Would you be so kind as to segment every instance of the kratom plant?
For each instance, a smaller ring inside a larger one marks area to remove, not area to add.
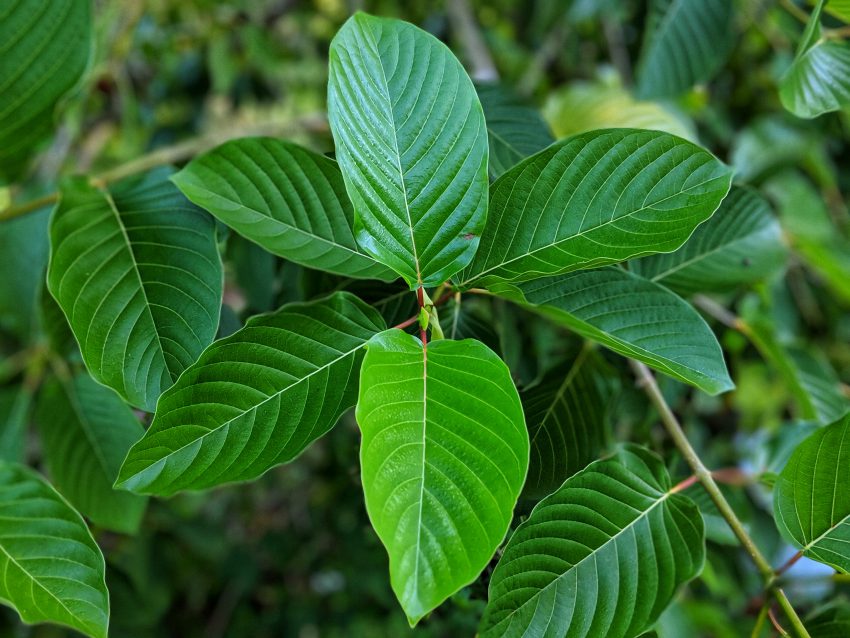
[[[5,429],[0,467],[0,596],[27,622],[55,622],[97,638],[106,636],[110,609],[102,556],[82,516],[101,529],[133,534],[149,498],[248,481],[293,460],[355,407],[363,495],[370,520],[389,557],[389,581],[412,627],[467,585],[484,577],[490,596],[478,631],[482,637],[547,636],[630,638],[648,634],[681,588],[704,569],[707,521],[718,520],[753,561],[764,582],[766,616],[775,599],[796,636],[810,635],[777,582],[777,576],[686,436],[650,369],[712,396],[735,388],[715,334],[687,297],[759,282],[784,267],[787,252],[769,202],[757,189],[733,181],[733,170],[696,143],[668,132],[638,128],[599,128],[554,141],[538,116],[513,103],[497,86],[475,86],[454,54],[437,38],[406,22],[359,13],[348,20],[331,43],[327,107],[335,159],[273,136],[233,139],[193,158],[183,167],[64,179],[49,223],[50,254],[41,319],[52,352],[50,372],[38,391],[37,419],[49,482],[21,462],[22,434]],[[780,533],[804,556],[850,572],[850,448],[848,403],[822,378],[817,357],[803,350],[786,358],[783,372],[807,399],[803,415],[824,425],[801,441],[776,477],[773,505]],[[41,2],[22,0],[0,17],[0,86],[16,98],[0,105],[0,171],[9,181],[18,177],[28,153],[49,130],[53,108],[83,73],[89,56],[90,6],[77,0],[53,2],[54,20],[32,18]],[[728,55],[732,2],[654,2],[638,78],[638,98],[675,95],[712,75]],[[223,291],[222,236],[230,231],[291,263],[334,276],[330,294],[257,315],[226,336],[219,325]],[[783,105],[804,118],[850,102],[844,41],[819,39],[821,0],[780,89]],[[671,477],[671,461],[623,437],[615,446],[604,416],[615,397],[603,349],[627,359],[694,476]],[[573,335],[560,362],[517,390],[507,348],[494,339],[480,308],[507,303]],[[844,56],[835,80],[810,81],[823,56]],[[675,54],[688,24],[707,24],[683,58]],[[781,349],[766,336],[755,343],[768,359]],[[35,42],[68,52],[34,59]],[[801,252],[824,249],[802,230]],[[701,307],[724,319],[724,310],[703,297]],[[153,414],[145,430],[137,414]]]

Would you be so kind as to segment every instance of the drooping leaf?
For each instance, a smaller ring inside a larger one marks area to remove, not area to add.
[[[846,638],[850,633],[850,604],[845,600],[838,600],[812,612],[805,620],[805,626],[812,638]],[[848,16],[850,16],[850,1],[847,5]]]
[[[80,515],[40,476],[23,466],[0,461],[0,574],[0,602],[11,605],[26,623],[51,622],[72,627],[93,638],[106,638],[109,615],[109,599],[104,580],[104,559]]]
[[[400,274],[411,287],[439,285],[469,263],[478,245],[487,210],[488,140],[483,112],[471,81],[451,51],[434,37],[408,23],[357,13],[344,24],[331,43],[328,94],[328,113],[346,186],[355,210],[354,234],[361,249]]]
[[[834,423],[818,430],[799,445],[782,471],[774,489],[774,514],[777,525],[783,537],[801,550],[804,556],[826,564],[846,573],[850,572],[850,490],[846,489],[850,481],[850,434],[850,414]]]
[[[290,304],[273,313],[251,318],[243,329],[209,346],[200,357],[161,398],[153,422],[143,438],[132,447],[120,471],[117,486],[138,492],[167,496],[181,490],[198,490],[230,482],[254,479],[273,467],[293,459],[317,438],[327,432],[356,401],[359,367],[366,341],[385,327],[379,313],[349,293],[341,292],[315,302]]]
[[[771,211],[770,204],[754,189],[735,186],[723,201],[715,214],[705,223],[698,227],[688,241],[679,249],[672,253],[656,255],[635,261],[632,265],[634,272],[683,294],[734,289],[738,285],[756,282],[777,271],[782,267],[785,257],[779,224]]]
[[[194,159],[172,179],[181,191],[192,201],[247,238],[273,253],[304,266],[347,276],[389,280],[395,278],[393,273],[357,248],[351,228],[354,214],[338,165],[335,161],[286,141],[270,138],[243,138],[228,142]]]
[[[597,356],[590,348],[584,347],[574,359],[548,372],[540,383],[523,392],[521,396],[530,438],[531,451],[528,476],[523,494],[530,498],[539,499],[553,492],[568,478],[601,456],[611,437],[608,409],[612,394],[610,384],[603,378],[601,366]]]
[[[540,502],[512,536],[492,576],[489,591],[489,603],[479,632],[482,638],[531,636],[633,638],[651,627],[674,596],[678,588],[701,572],[705,552],[703,522],[697,506],[688,498],[672,491],[670,479],[659,457],[639,448],[628,448],[612,458],[596,462],[566,481],[560,489]]]
[[[733,21],[734,9],[732,0],[651,0],[645,36],[637,71],[637,93],[640,98],[676,97],[696,84],[710,80],[725,62],[734,41]]]
[[[643,362],[658,371],[697,387],[710,394],[717,394],[733,388],[719,344],[705,321],[689,304],[664,287],[617,267],[607,267],[595,270],[581,271],[569,275],[544,278],[514,286],[505,284],[492,289],[496,293],[528,306],[557,323],[620,354]]]
[[[500,336],[497,328],[494,324],[491,310],[487,304],[487,300],[470,296],[469,298],[463,298],[459,304],[454,298],[440,308],[439,316],[446,338],[458,340],[473,338],[481,341],[497,354],[501,354],[502,346]]]
[[[79,81],[88,64],[93,44],[91,6],[90,0],[55,0],[48,3],[41,0],[7,0],[0,9],[0,40],[3,44],[0,53],[0,183],[19,177],[31,151],[52,131],[54,111],[57,104]]]
[[[507,87],[497,84],[477,83],[476,90],[485,115],[489,145],[489,174],[491,179],[495,179],[525,158],[544,149],[555,141],[548,126],[537,110],[525,103]]]
[[[636,100],[631,93],[618,84],[606,82],[573,82],[549,95],[542,111],[558,139],[592,130],[612,128],[631,128],[662,131],[696,142],[697,136],[692,122],[657,102]]]
[[[801,118],[815,118],[825,113],[839,110],[850,103],[850,42],[821,39],[820,16],[825,2],[820,0],[811,15],[794,60],[781,80],[779,93],[782,104],[788,111]]]
[[[412,625],[466,584],[474,580],[486,566],[507,531],[528,467],[528,437],[518,396],[505,364],[481,342],[442,340],[429,343],[425,350],[418,339],[399,330],[388,330],[371,339],[362,368],[356,416],[363,435],[361,451],[362,478],[367,510],[374,528],[389,553],[391,584]]]
[[[731,171],[701,147],[666,133],[631,129],[611,129],[586,133],[560,141],[509,170],[493,184],[487,223],[474,259],[458,278],[462,286],[489,286],[498,281],[522,281],[621,261],[638,256],[674,250],[683,244],[698,225],[710,217],[730,189]]]
[[[113,391],[98,384],[85,374],[79,374],[72,379],[60,381],[53,378],[44,385],[38,398],[35,418],[41,434],[44,454],[50,478],[57,489],[79,511],[97,525],[118,532],[133,533],[137,530],[146,506],[146,498],[112,488],[121,464],[132,444],[142,437],[144,430],[132,411]]]
[[[90,186],[84,178],[69,178],[63,185],[60,203],[54,211],[50,225],[51,255],[47,280],[50,291],[65,314],[79,344],[85,365],[96,380],[112,388],[133,405],[152,412],[159,396],[214,338],[218,323],[222,289],[222,267],[216,244],[213,219],[189,203],[167,179],[172,170],[163,168],[118,184],[107,193]]]

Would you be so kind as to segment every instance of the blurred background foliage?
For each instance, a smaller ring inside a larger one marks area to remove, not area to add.
[[[736,180],[760,188],[773,202],[791,252],[785,271],[754,287],[712,297],[693,297],[719,334],[738,390],[720,397],[707,397],[665,377],[659,380],[708,466],[734,468],[728,495],[756,540],[778,565],[793,552],[781,542],[769,515],[767,485],[814,422],[829,423],[847,396],[850,377],[850,219],[842,193],[850,192],[850,111],[839,112],[806,122],[782,110],[776,83],[790,63],[803,25],[785,1],[738,0],[728,40],[716,42],[725,62],[711,82],[664,101],[639,100],[641,46],[649,8],[642,0],[504,0],[467,2],[306,0],[151,0],[135,2],[95,1],[97,43],[90,73],[67,102],[57,132],[16,192],[0,187],[0,206],[55,190],[59,174],[102,172],[160,150],[178,162],[227,138],[264,133],[286,137],[326,153],[333,147],[324,114],[329,40],[356,8],[414,22],[446,41],[479,80],[483,74],[461,9],[468,7],[502,82],[540,111],[556,137],[613,125],[658,128],[698,141],[736,169]],[[256,483],[150,503],[139,534],[131,537],[94,530],[107,558],[112,604],[112,635],[119,637],[391,637],[411,634],[389,588],[385,553],[368,523],[359,486],[358,431],[350,416],[295,463],[273,470]],[[36,440],[19,436],[33,421],[37,386],[50,351],[75,358],[73,341],[43,287],[48,209],[0,223],[0,456],[13,456],[20,440],[31,463],[41,463]],[[761,583],[698,486],[691,493],[704,507],[710,538],[707,568],[664,616],[657,633],[664,638],[749,636],[761,606]],[[237,329],[248,316],[320,294],[337,285],[332,278],[285,263],[235,235],[223,238],[227,270],[221,335]],[[485,308],[469,303],[457,328],[482,338],[504,354],[520,386],[531,387],[579,345],[572,336],[512,306],[489,302]],[[684,478],[689,472],[655,425],[655,416],[621,359],[599,352],[611,386],[609,419],[615,439],[644,442],[665,453],[676,477]],[[820,622],[847,617],[848,580],[804,559],[788,572],[788,590],[801,608],[820,615]],[[459,594],[415,631],[422,637],[473,636],[485,599],[487,578]],[[51,626],[21,627],[12,611],[0,607],[0,636],[65,636],[66,631]],[[412,309],[383,301],[384,313],[406,319]],[[825,599],[838,599],[837,605],[819,610]]]

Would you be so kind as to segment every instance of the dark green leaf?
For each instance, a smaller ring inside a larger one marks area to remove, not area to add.
[[[476,579],[504,538],[528,468],[528,438],[518,395],[505,364],[481,342],[442,340],[430,342],[425,350],[418,339],[399,330],[388,330],[371,339],[362,368],[356,415],[363,435],[361,451],[362,477],[367,509],[374,528],[389,552],[391,584],[412,625],[465,585]]]
[[[327,432],[356,401],[359,367],[366,341],[385,327],[379,313],[352,295],[342,291],[317,302],[288,304],[276,312],[251,318],[246,326],[229,337],[213,343],[160,399],[155,417],[144,437],[132,447],[119,473],[118,486],[138,492],[165,495],[188,489],[197,490],[231,482],[254,479],[276,465],[292,460],[313,441]]]
[[[586,133],[560,141],[508,171],[492,185],[490,212],[479,250],[470,266],[458,277],[463,286],[479,285],[488,286],[500,281],[522,281],[622,261],[633,257],[674,250],[684,243],[696,227],[710,217],[730,189],[731,171],[713,156],[696,145],[666,133],[628,129],[611,129]]]
[[[483,112],[471,80],[449,49],[434,37],[408,23],[357,13],[344,24],[331,43],[328,95],[328,113],[346,186],[355,208],[355,236],[362,249],[403,276],[411,287],[439,285],[469,263],[475,251],[486,217],[488,146]]]

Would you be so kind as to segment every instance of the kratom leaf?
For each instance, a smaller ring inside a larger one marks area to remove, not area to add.
[[[191,205],[167,179],[172,170],[163,168],[116,185],[107,193],[90,186],[84,178],[69,178],[62,186],[60,203],[54,211],[50,225],[51,255],[47,280],[50,291],[68,319],[89,372],[98,381],[114,389],[132,405],[152,412],[159,396],[213,339],[218,325],[222,288],[222,267],[216,244],[214,222],[207,214]]]
[[[733,289],[738,285],[756,282],[779,270],[783,265],[785,257],[778,220],[773,216],[769,202],[754,189],[735,186],[723,201],[715,214],[705,223],[698,227],[688,241],[676,252],[656,255],[635,261],[632,265],[633,271],[682,294]]]
[[[821,38],[820,18],[824,5],[824,0],[819,0],[810,17],[793,61],[780,82],[780,98],[784,107],[796,116],[803,118],[814,118],[825,113],[839,110],[850,103],[850,44],[844,41],[826,40]]]
[[[598,461],[566,481],[558,491],[541,501],[511,537],[489,583],[489,603],[479,632],[482,638],[531,636],[633,638],[651,627],[682,585],[700,573],[705,554],[703,521],[698,509],[689,498],[673,492],[667,472],[658,456],[639,448],[628,448],[609,459]]]
[[[639,99],[675,97],[697,84],[711,79],[724,63],[734,43],[733,19],[734,9],[732,0],[651,0],[645,37],[637,70],[637,92]]]
[[[632,257],[674,250],[683,244],[698,225],[710,217],[730,189],[731,171],[704,149],[684,140],[662,132],[628,129],[612,129],[581,134],[556,143],[505,173],[492,186],[490,210],[478,252],[469,267],[458,276],[462,286],[489,286],[500,281],[520,281],[618,262]]]
[[[369,343],[362,368],[356,416],[363,435],[361,451],[362,478],[367,510],[374,528],[389,553],[392,586],[412,626],[451,595],[475,579],[486,566],[507,531],[528,467],[528,437],[518,396],[506,365],[481,342],[442,340],[429,343],[424,350],[421,341],[399,330],[390,330],[375,336]]]
[[[51,622],[72,627],[93,638],[106,638],[109,615],[109,598],[104,579],[105,566],[103,557],[79,514],[40,476],[23,466],[0,461],[0,574],[0,602],[11,605],[26,623]]]
[[[827,12],[844,21],[850,23],[850,0],[828,0],[825,9]]]
[[[631,128],[662,131],[696,142],[697,136],[692,122],[657,102],[636,100],[631,93],[619,85],[607,82],[572,82],[566,87],[550,94],[544,106],[543,113],[558,139],[592,130],[614,128]]]
[[[439,316],[446,338],[457,340],[472,338],[481,341],[497,354],[501,354],[501,339],[497,328],[494,324],[491,310],[488,306],[489,300],[469,296],[458,303],[454,298],[439,309]]]
[[[695,386],[710,394],[719,394],[735,387],[728,374],[721,349],[713,333],[699,314],[686,302],[666,288],[617,267],[606,267],[600,269],[541,279],[513,286],[506,284],[492,289],[496,293],[523,304],[567,328],[620,354],[643,362],[662,373]]]
[[[537,110],[526,104],[507,87],[497,84],[477,83],[476,89],[485,115],[489,145],[489,174],[491,179],[495,179],[522,160],[548,146],[555,141],[548,126]]]
[[[850,490],[846,489],[850,481],[850,434],[850,414],[833,423],[818,430],[799,445],[782,471],[774,489],[774,514],[777,525],[784,538],[800,549],[804,556],[826,564],[846,573],[850,572]]]
[[[840,600],[829,604],[806,617],[805,626],[812,638],[846,638],[850,633],[850,604],[845,600]],[[850,14],[850,2],[848,4],[848,14]]]
[[[548,372],[540,383],[520,394],[529,431],[531,451],[528,476],[523,494],[530,498],[539,499],[553,492],[568,478],[598,458],[611,438],[608,410],[611,396],[610,386],[603,378],[597,355],[586,346],[570,361]]]
[[[395,278],[395,273],[358,250],[351,227],[354,215],[338,165],[335,161],[286,141],[269,138],[243,138],[228,142],[196,158],[171,179],[189,199],[244,236],[271,252],[301,265],[346,276],[390,280]]]
[[[77,83],[86,69],[93,46],[91,4],[90,0],[9,0],[0,7],[0,113],[0,183],[19,177],[31,151],[52,131],[54,111],[57,104]]]
[[[801,416],[812,419],[823,424],[833,422],[850,410],[850,402],[842,392],[840,380],[828,361],[820,351],[790,345],[786,350],[797,381],[805,396],[805,408]]]
[[[0,388],[0,461],[17,462],[23,462],[26,446],[26,438],[32,400],[32,391],[21,385],[16,386],[8,386]]]
[[[483,112],[471,81],[451,51],[434,37],[408,23],[357,13],[345,23],[331,42],[328,93],[328,114],[337,149],[337,156],[355,212],[355,238],[362,249],[403,276],[411,287],[440,285],[469,262],[478,245],[487,210],[488,141]]]
[[[138,492],[167,496],[181,490],[198,490],[230,482],[254,479],[276,465],[292,460],[316,439],[326,433],[356,401],[359,366],[367,340],[385,327],[379,313],[349,293],[341,292],[316,302],[288,304],[275,312],[251,318],[243,329],[211,345],[161,398],[153,422],[143,438],[132,447],[120,471],[117,486]]]
[[[49,380],[42,389],[38,398],[35,417],[42,439],[44,456],[52,483],[75,508],[97,525],[118,532],[133,533],[138,529],[146,504],[146,498],[112,489],[121,464],[132,444],[142,437],[144,430],[132,411],[113,391],[98,384],[85,374],[79,374],[72,379],[60,381],[56,379]]]

